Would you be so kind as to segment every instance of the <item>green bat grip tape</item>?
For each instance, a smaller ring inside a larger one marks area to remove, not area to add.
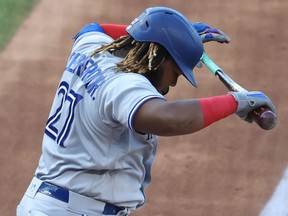
[[[208,55],[204,52],[203,53],[203,54],[200,60],[201,60],[202,63],[215,75],[216,75],[217,71],[222,71],[222,69],[213,62]]]

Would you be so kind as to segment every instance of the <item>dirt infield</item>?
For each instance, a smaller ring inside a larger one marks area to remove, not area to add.
[[[186,1],[164,0],[160,1],[122,0],[115,1],[109,0],[60,0],[41,0],[7,47],[0,55],[0,95],[1,99],[0,120],[1,141],[0,150],[1,177],[0,179],[1,203],[0,215],[15,215],[16,206],[31,180],[41,152],[41,142],[45,124],[54,94],[70,51],[74,34],[84,25],[93,21],[104,23],[116,23],[127,24],[146,7],[160,5],[172,7],[182,12],[192,21],[201,21],[222,29],[231,37],[231,44],[225,45],[210,43],[205,45],[206,51],[231,77],[249,89],[264,91],[274,102],[277,108],[278,124],[274,130],[266,131],[239,120],[237,116],[232,116],[195,134],[177,137],[161,138],[157,157],[153,170],[153,181],[147,192],[148,200],[147,205],[134,215],[172,216],[177,215],[210,216],[254,216],[258,214],[274,190],[288,162],[287,127],[288,88],[286,82],[287,75],[288,29],[284,27],[287,21],[288,0],[244,0],[240,1],[228,0],[196,0]],[[199,86],[197,90],[181,79],[179,85],[172,90],[167,99],[202,97],[225,94],[226,90],[214,76],[204,68],[195,70],[195,75]]]

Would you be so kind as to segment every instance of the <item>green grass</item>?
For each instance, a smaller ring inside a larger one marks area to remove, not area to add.
[[[33,7],[33,5],[38,1],[36,0],[0,0],[0,51],[2,50],[9,41],[11,37],[12,37],[19,27],[24,19],[26,18]]]

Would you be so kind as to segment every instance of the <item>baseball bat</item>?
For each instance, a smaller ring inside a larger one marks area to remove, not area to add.
[[[226,74],[208,55],[204,52],[202,58],[201,56],[201,61],[209,70],[211,72],[217,77],[218,77],[221,82],[226,86],[229,91],[244,92],[248,92],[248,91],[237,83]],[[255,121],[262,129],[267,130],[273,129],[276,126],[277,122],[277,118],[275,114],[270,110],[266,107],[260,107],[256,109],[251,113],[254,123]]]

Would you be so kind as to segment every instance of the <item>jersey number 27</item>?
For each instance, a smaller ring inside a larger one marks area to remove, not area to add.
[[[80,95],[76,93],[71,89],[69,91],[69,84],[64,81],[60,83],[57,93],[60,104],[56,109],[54,113],[52,113],[48,119],[45,129],[45,134],[49,136],[52,139],[57,142],[58,145],[64,147],[65,145],[65,141],[67,138],[69,134],[71,127],[72,124],[74,120],[74,114],[75,108],[78,103],[83,97]],[[61,120],[61,124],[59,124],[60,119]]]

